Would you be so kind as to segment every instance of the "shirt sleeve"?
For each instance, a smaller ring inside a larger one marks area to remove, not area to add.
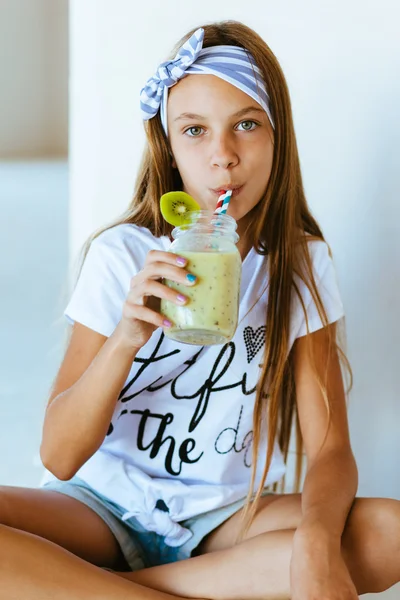
[[[123,305],[129,292],[131,278],[139,271],[139,266],[125,241],[112,230],[108,230],[93,240],[83,264],[79,277],[69,302],[64,312],[65,316],[70,323],[78,322],[107,337],[111,335],[121,318]]]
[[[322,241],[311,242],[310,252],[313,269],[313,273],[318,291],[327,315],[329,324],[338,320],[345,315],[338,283],[337,275],[333,260],[329,254],[328,245]],[[303,281],[297,278],[296,281],[307,311],[308,327],[310,333],[322,328],[324,326],[319,315],[318,310],[310,291]],[[307,326],[303,308],[296,292],[294,292],[295,300],[295,310],[294,321],[295,327],[298,327],[295,338],[303,336],[307,334]]]

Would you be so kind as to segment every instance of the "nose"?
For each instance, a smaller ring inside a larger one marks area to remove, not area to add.
[[[226,133],[222,133],[215,136],[215,137],[212,149],[211,162],[213,167],[220,167],[226,169],[235,166],[239,161],[237,150],[234,141],[230,135]]]

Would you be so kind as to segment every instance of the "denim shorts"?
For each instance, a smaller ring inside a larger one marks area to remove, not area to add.
[[[75,476],[71,480],[65,481],[56,480],[47,482],[42,488],[62,493],[74,498],[85,504],[98,514],[109,527],[121,548],[124,558],[132,571],[154,566],[180,561],[191,557],[193,552],[205,537],[235,513],[242,508],[245,503],[245,498],[239,500],[224,507],[215,509],[183,521],[179,524],[191,531],[193,535],[187,542],[178,547],[172,547],[165,544],[163,536],[147,530],[134,517],[122,522],[122,515],[127,511],[97,492],[82,480]],[[262,496],[274,493],[270,490],[263,489]]]

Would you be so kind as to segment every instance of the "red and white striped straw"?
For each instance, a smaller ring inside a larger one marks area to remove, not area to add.
[[[232,190],[226,190],[219,198],[216,206],[215,213],[216,214],[226,214],[232,194]]]

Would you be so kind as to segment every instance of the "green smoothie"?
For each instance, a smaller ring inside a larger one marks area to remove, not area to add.
[[[170,328],[164,328],[165,336],[187,343],[204,345],[221,344],[232,339],[237,326],[241,272],[241,259],[239,251],[229,252],[207,252],[183,251],[179,250],[179,255],[188,259],[187,270],[197,276],[196,283],[192,286],[187,286],[168,280],[164,280],[165,285],[185,295],[188,299],[187,303],[181,306],[165,300],[161,299],[161,311],[174,325]]]

